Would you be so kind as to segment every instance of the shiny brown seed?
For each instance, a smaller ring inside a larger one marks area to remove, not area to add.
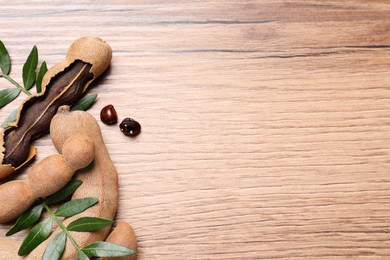
[[[131,118],[125,118],[121,123],[119,126],[121,131],[126,135],[129,136],[133,137],[138,135],[141,131],[141,126],[138,122]]]
[[[111,104],[106,106],[101,110],[100,115],[101,121],[105,124],[110,125],[115,124],[117,121],[117,114],[115,108]]]

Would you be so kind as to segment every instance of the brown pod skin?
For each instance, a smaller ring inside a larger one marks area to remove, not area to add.
[[[96,37],[87,36],[76,40],[69,48],[66,58],[63,62],[57,64],[48,70],[43,79],[42,85],[43,91],[35,95],[29,97],[20,108],[18,114],[16,122],[12,124],[4,132],[0,132],[0,161],[2,164],[0,167],[0,178],[4,178],[18,169],[35,156],[35,149],[30,147],[30,143],[37,138],[47,133],[49,129],[49,125],[59,106],[73,104],[84,92],[93,80],[104,72],[108,67],[110,63],[112,55],[111,47],[104,41]]]

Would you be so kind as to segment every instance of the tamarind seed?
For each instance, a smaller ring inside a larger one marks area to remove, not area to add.
[[[141,126],[138,122],[131,118],[125,118],[121,123],[119,126],[121,131],[127,136],[129,136],[133,137],[138,135],[141,131]]]
[[[100,114],[100,118],[103,123],[107,125],[111,125],[116,123],[117,121],[117,114],[115,109],[113,105],[112,106],[111,104],[106,106],[101,110]]]

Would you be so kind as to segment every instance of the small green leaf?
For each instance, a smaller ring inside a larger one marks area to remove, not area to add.
[[[80,180],[71,180],[66,186],[56,193],[52,195],[45,201],[48,205],[60,202],[65,199],[69,196],[74,193],[77,188],[82,184],[82,181]]]
[[[36,46],[34,46],[29,55],[23,67],[23,78],[24,88],[28,90],[34,85],[36,78],[36,70],[38,63],[38,50]]]
[[[89,260],[89,258],[83,251],[79,250],[77,255],[76,260]]]
[[[9,124],[15,122],[16,120],[16,119],[18,112],[19,109],[16,109],[12,111],[6,118],[1,125],[1,127],[5,129],[9,127]]]
[[[48,69],[47,68],[46,62],[44,61],[41,65],[41,66],[38,73],[36,83],[36,87],[37,93],[40,93],[42,90],[42,81],[44,76]]]
[[[97,95],[98,94],[87,94],[79,100],[73,105],[72,105],[71,109],[72,111],[77,110],[81,110],[85,111],[89,109],[92,106],[96,99]]]
[[[43,205],[39,204],[23,214],[19,217],[14,225],[6,234],[6,236],[9,236],[14,234],[33,225],[34,223],[38,221],[42,213]]]
[[[42,260],[56,260],[60,259],[64,251],[66,243],[66,239],[67,237],[65,232],[60,232],[62,233],[57,234],[50,242],[46,248],[42,257]]]
[[[19,249],[18,254],[19,256],[23,256],[29,253],[33,250],[40,244],[48,238],[50,234],[52,227],[53,220],[50,216],[43,221],[39,223],[30,230],[27,236],[24,240],[20,248]]]
[[[0,42],[0,66],[1,70],[4,75],[8,75],[10,71],[10,65],[11,67],[10,58],[8,52],[5,46],[1,40]]]
[[[0,91],[0,108],[4,107],[5,106],[11,102],[15,99],[17,98],[21,91],[19,89],[15,88],[9,88]]]
[[[83,252],[89,256],[98,257],[109,257],[126,256],[131,255],[135,253],[135,251],[129,248],[121,246],[120,245],[108,242],[95,242],[90,245],[85,247],[81,249]]]
[[[75,231],[82,232],[95,231],[113,224],[113,221],[105,219],[92,217],[82,217],[70,223],[67,227],[68,231]]]
[[[90,198],[84,198],[72,200],[66,203],[59,207],[55,214],[56,216],[65,217],[70,217],[80,213],[84,211],[98,202],[97,198],[88,197]]]

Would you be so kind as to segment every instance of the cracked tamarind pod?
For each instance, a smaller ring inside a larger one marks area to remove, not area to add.
[[[43,79],[42,85],[43,91],[35,95],[31,96],[23,103],[19,109],[16,122],[12,124],[4,131],[0,133],[0,179],[4,178],[17,170],[29,161],[35,156],[35,148],[29,144],[44,134],[48,133],[50,122],[60,106],[73,104],[80,98],[92,81],[103,73],[108,67],[111,61],[112,53],[111,47],[104,41],[96,37],[87,36],[78,39],[72,43],[67,53],[65,60],[57,64],[48,70]]]

